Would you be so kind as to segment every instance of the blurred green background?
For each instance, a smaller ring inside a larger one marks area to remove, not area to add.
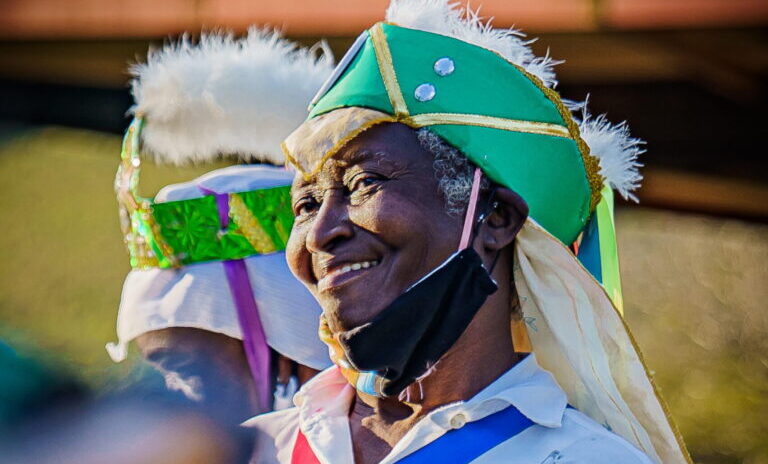
[[[103,348],[106,343],[115,340],[115,318],[123,280],[129,269],[127,252],[123,245],[117,218],[117,205],[113,189],[114,175],[119,157],[121,137],[90,131],[51,127],[9,130],[0,141],[0,210],[6,212],[0,220],[4,231],[0,239],[0,259],[3,265],[0,281],[0,338],[12,345],[44,349],[42,355],[57,357],[49,363],[63,365],[96,387],[101,388],[127,374],[131,363],[114,367]],[[142,178],[142,189],[153,194],[165,183],[191,179],[211,168],[184,168],[156,167],[147,161]]]

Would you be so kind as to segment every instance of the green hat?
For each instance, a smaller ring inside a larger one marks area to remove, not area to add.
[[[493,180],[516,191],[527,201],[532,218],[567,245],[573,243],[584,228],[601,197],[605,174],[601,171],[600,160],[581,136],[578,122],[556,92],[540,78],[500,53],[453,37],[379,22],[366,32],[346,59],[347,65],[311,108],[310,120],[344,107],[362,107],[382,113],[374,122],[397,121],[416,128],[426,127],[463,152]],[[304,173],[310,173],[319,166],[298,166]],[[294,159],[290,144],[293,137],[286,144],[289,160]]]

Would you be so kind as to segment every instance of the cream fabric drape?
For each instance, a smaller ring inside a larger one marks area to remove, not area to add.
[[[572,405],[632,443],[658,462],[673,464],[691,462],[680,438],[654,386],[628,328],[603,288],[564,245],[529,218],[516,239],[514,277],[533,350],[542,367],[551,372],[565,391]]]

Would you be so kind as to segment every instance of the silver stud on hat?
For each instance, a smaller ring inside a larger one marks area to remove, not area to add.
[[[435,97],[436,93],[435,87],[429,83],[424,83],[415,88],[414,96],[418,101],[423,102],[430,101]]]
[[[434,64],[433,68],[436,74],[440,76],[445,76],[449,75],[454,72],[455,68],[455,63],[450,57],[444,57],[437,60]]]

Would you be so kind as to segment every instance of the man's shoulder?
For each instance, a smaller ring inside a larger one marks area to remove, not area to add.
[[[298,408],[294,407],[256,416],[246,421],[242,425],[253,432],[255,442],[254,447],[254,453],[250,464],[275,464],[290,461],[290,451],[293,447],[299,420],[299,413]]]
[[[652,464],[653,462],[647,455],[623,438],[608,429],[581,412],[569,408],[564,412],[562,428],[574,439],[557,451],[562,455],[562,459],[568,458],[568,462],[613,463],[619,462],[630,464]]]

